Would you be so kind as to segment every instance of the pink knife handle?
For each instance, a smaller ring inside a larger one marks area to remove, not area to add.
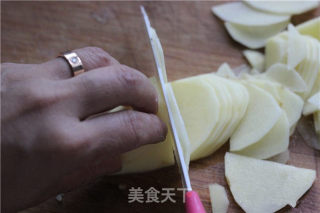
[[[185,207],[186,205],[186,212],[189,213],[205,213],[205,211],[202,203],[197,192],[193,191],[188,191],[185,195],[186,201]]]

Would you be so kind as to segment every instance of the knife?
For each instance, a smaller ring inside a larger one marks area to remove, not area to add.
[[[183,186],[186,189],[185,198],[186,213],[205,213],[205,211],[202,203],[197,192],[193,191],[191,186],[190,179],[185,161],[185,156],[181,145],[179,136],[178,132],[179,128],[177,128],[174,117],[174,111],[171,107],[170,101],[176,101],[173,93],[171,87],[167,87],[167,77],[166,73],[163,53],[161,45],[157,35],[155,31],[151,26],[148,16],[143,6],[140,6],[142,15],[144,19],[145,25],[150,42],[152,49],[156,67],[157,71],[157,77],[159,78],[160,86],[163,96],[167,110],[168,114],[170,128],[172,132],[174,144],[174,156],[180,172]]]

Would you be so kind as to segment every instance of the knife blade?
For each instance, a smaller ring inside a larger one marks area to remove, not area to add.
[[[140,6],[141,10],[144,20],[146,29],[151,45],[157,72],[157,76],[159,80],[162,93],[165,103],[168,114],[170,128],[172,132],[174,145],[173,147],[175,159],[179,169],[181,176],[183,186],[187,192],[185,195],[186,209],[188,213],[205,213],[203,206],[197,193],[193,191],[191,186],[190,179],[186,162],[181,143],[179,136],[178,129],[175,122],[174,110],[170,107],[175,100],[174,94],[170,86],[168,86],[163,52],[160,41],[156,33],[155,29],[151,27],[150,21],[146,12],[143,6]]]

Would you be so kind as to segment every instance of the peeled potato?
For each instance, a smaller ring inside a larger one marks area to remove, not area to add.
[[[199,79],[199,77],[193,77],[184,79],[172,82],[171,85],[173,90],[182,116],[186,127],[191,145],[190,148],[190,152],[192,153],[202,145],[209,137],[211,133],[218,123],[220,118],[221,109],[220,102],[217,97],[216,91],[205,81],[203,79]]]
[[[318,1],[313,0],[305,1],[293,1],[295,0],[290,1],[286,0],[278,1],[255,0],[243,0],[246,2],[245,3],[258,10],[268,12],[280,14],[285,14],[289,15],[300,14],[308,11],[318,7],[319,4]]]
[[[223,63],[218,69],[216,73],[218,75],[222,77],[229,78],[236,78],[236,76],[230,67],[229,64],[225,63]]]
[[[179,137],[180,144],[182,149],[185,162],[184,162],[187,168],[189,167],[191,151],[191,146],[186,128],[181,114],[175,97],[171,84],[166,84],[168,94],[169,102],[169,106],[171,109],[173,114],[173,118],[177,132],[177,136]]]
[[[262,72],[264,69],[264,55],[261,53],[257,51],[249,50],[244,50],[243,53],[245,57],[251,66],[251,67],[260,72]]]
[[[204,143],[203,147],[192,154],[192,159],[196,159],[202,157],[204,157],[212,153],[223,145],[228,139],[232,134],[245,114],[246,110],[249,100],[249,95],[246,88],[242,85],[236,82],[219,77],[212,74],[203,76],[207,78],[206,79],[217,92],[220,91],[221,97],[221,105],[225,112],[222,114],[220,114],[220,125],[212,131],[210,139]],[[223,96],[227,97],[227,100],[223,99]]]
[[[269,79],[279,83],[285,86],[291,90],[295,92],[301,92],[306,91],[307,87],[305,82],[301,77],[294,69],[290,68],[289,68],[285,65],[280,63],[276,63],[269,67],[267,71],[264,73],[265,77]]]
[[[290,16],[284,15],[280,15],[267,13],[255,10],[245,5],[244,3],[240,2],[231,2],[233,3],[228,3],[219,5],[212,8],[212,12],[217,16],[224,21],[236,24],[239,24],[247,26],[267,26],[284,22],[288,22],[290,18]]]
[[[293,128],[301,116],[301,114],[303,107],[304,103],[302,99],[297,95],[280,84],[276,82],[271,81],[267,79],[263,79],[263,75],[259,78],[252,78],[248,80],[249,82],[250,83],[255,85],[271,94],[278,103],[281,108],[285,111],[287,116],[290,128]]]
[[[307,87],[305,91],[304,92],[300,92],[298,93],[304,100],[308,98],[316,81],[317,77],[320,67],[320,45],[318,41],[313,38],[309,37],[306,41],[306,45],[308,48],[307,56],[304,60],[303,64],[299,65],[296,69],[297,71],[304,80],[306,83]]]
[[[289,24],[288,29],[288,49],[287,64],[289,68],[294,68],[306,57],[306,53],[307,49],[305,43],[305,37],[301,35],[300,34],[295,28],[292,24]]]
[[[267,42],[265,50],[265,67],[266,69],[270,67],[272,65],[276,63],[286,63],[287,52],[288,46],[288,42],[285,36],[277,36],[270,38]]]
[[[227,213],[228,207],[229,205],[229,201],[224,187],[218,184],[210,184],[209,187],[210,198],[211,202],[212,210],[213,213]]]
[[[274,36],[280,32],[285,29],[289,22],[288,21],[284,21],[282,22],[270,25],[255,26],[251,26],[232,23],[230,22],[226,22],[225,25],[226,28],[231,37],[236,41],[245,46],[252,49],[257,49],[265,46],[267,42],[267,41],[270,37]]]
[[[303,115],[308,115],[314,113],[316,110],[317,112],[317,106],[313,104],[308,101],[306,101],[303,109]],[[312,89],[310,93],[310,97],[309,99],[317,93],[320,92],[320,72],[319,70],[317,78]]]
[[[259,159],[266,159],[276,155],[287,150],[288,149],[289,141],[289,125],[287,117],[285,112],[283,112],[281,116],[277,122],[267,134],[261,139],[257,142],[235,153]]]
[[[224,128],[230,120],[231,116],[230,117],[232,107],[230,94],[228,94],[226,87],[220,81],[215,78],[213,74],[207,74],[209,75],[205,75],[201,76],[205,82],[206,81],[216,92],[216,94],[220,104],[221,110],[220,109],[219,119],[216,126],[212,129],[210,134],[206,141],[203,142],[197,149],[193,151],[191,155],[191,159],[195,160],[196,159],[201,158],[206,156],[214,151],[213,149],[214,145],[218,143],[217,138],[221,135]]]
[[[285,164],[289,161],[290,157],[290,153],[289,150],[287,150],[285,151],[280,153],[266,160],[268,160],[273,161],[279,163]]]
[[[237,128],[232,135],[230,141],[230,151],[238,151],[243,149],[257,142],[267,134],[272,128],[278,120],[281,115],[282,111],[275,99],[267,92],[251,84],[245,83],[245,85],[249,93],[249,102],[248,107],[246,113],[244,117]]]
[[[312,19],[297,26],[296,27],[299,32],[304,35],[308,35],[313,37],[319,40],[320,42],[320,17],[315,17],[317,18]]]
[[[225,175],[232,194],[235,200],[245,212],[254,212],[265,213],[276,212],[288,204],[293,207],[295,207],[298,199],[311,187],[316,177],[316,172],[313,170],[295,167],[283,164],[251,158],[229,153],[226,153],[225,158]]]

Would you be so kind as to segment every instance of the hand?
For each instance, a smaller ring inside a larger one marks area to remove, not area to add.
[[[118,171],[121,167],[120,154],[149,143],[154,143],[164,140],[167,130],[163,122],[155,114],[157,110],[157,94],[155,89],[142,73],[129,67],[122,65],[104,51],[98,48],[89,47],[82,49],[74,50],[82,60],[86,72],[73,78],[65,59],[59,58],[40,64],[14,64],[8,63],[2,64],[1,77],[1,117],[2,179],[1,183],[2,191],[2,212],[16,211],[36,204],[58,193],[63,192],[89,181],[99,176]],[[120,105],[132,106],[133,110],[126,110],[110,113],[108,111]]]

